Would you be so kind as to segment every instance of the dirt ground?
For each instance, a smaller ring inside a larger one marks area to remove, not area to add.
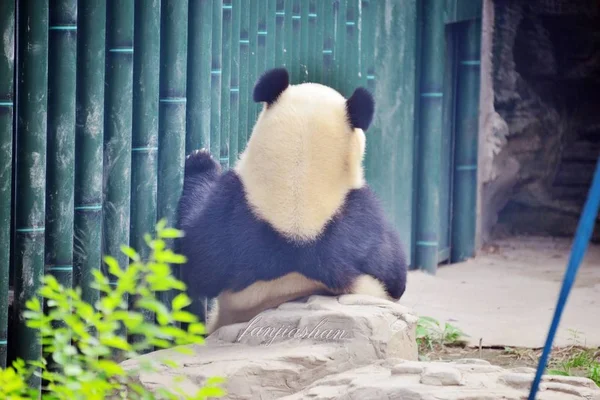
[[[462,263],[440,267],[435,277],[419,271],[409,272],[407,290],[400,303],[412,308],[418,315],[432,317],[442,322],[448,322],[456,326],[466,333],[469,346],[478,347],[481,341],[483,347],[513,347],[540,348],[544,345],[559,293],[570,252],[571,239],[532,237],[523,236],[500,240],[488,247],[475,258]],[[561,347],[572,345],[574,331],[586,347],[600,347],[600,245],[591,244],[579,271],[562,316],[554,345]]]

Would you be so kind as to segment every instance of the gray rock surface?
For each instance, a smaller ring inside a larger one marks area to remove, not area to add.
[[[585,201],[600,148],[598,137],[600,126],[598,89],[600,85],[600,3],[592,0],[560,1],[542,0],[494,0],[493,5],[493,26],[485,26],[485,32],[492,31],[492,46],[483,40],[483,60],[491,56],[491,63],[482,64],[483,92],[482,120],[480,143],[481,221],[480,231],[484,243],[507,234],[551,235],[571,237],[576,229],[580,212]],[[600,224],[597,224],[592,238],[600,241]]]
[[[221,376],[226,378],[227,399],[287,399],[361,399],[522,399],[533,376],[533,372],[526,370],[508,371],[482,360],[466,359],[451,363],[435,362],[418,362],[415,336],[417,317],[408,309],[396,303],[361,295],[345,295],[338,297],[312,296],[304,301],[285,303],[276,309],[265,311],[248,323],[225,326],[209,336],[203,346],[194,346],[195,355],[184,355],[172,350],[159,351],[122,363],[125,368],[137,368],[144,359],[158,360],[165,357],[181,365],[176,369],[164,366],[154,373],[141,372],[139,376],[141,384],[153,390],[163,387],[171,387],[177,375],[184,378],[179,387],[193,392],[211,376]],[[539,399],[600,399],[600,390],[589,380],[551,377],[546,379]]]

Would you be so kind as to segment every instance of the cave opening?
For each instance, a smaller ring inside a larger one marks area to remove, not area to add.
[[[564,1],[556,0],[534,0],[525,2],[516,0],[495,0],[491,54],[492,62],[493,105],[496,120],[492,134],[497,145],[492,162],[490,178],[483,186],[484,241],[516,236],[570,237],[574,235],[589,188],[600,151],[600,2],[593,0]],[[600,242],[600,225],[597,220],[592,241]]]

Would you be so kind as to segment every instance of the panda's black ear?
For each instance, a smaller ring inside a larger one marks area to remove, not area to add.
[[[359,87],[354,92],[350,98],[346,102],[346,107],[351,126],[354,128],[359,128],[366,131],[371,124],[374,112],[374,100],[370,92],[363,87]]]
[[[275,68],[265,72],[258,80],[254,88],[253,95],[254,102],[266,102],[269,106],[276,101],[279,96],[289,85],[289,76],[287,70],[283,68]]]

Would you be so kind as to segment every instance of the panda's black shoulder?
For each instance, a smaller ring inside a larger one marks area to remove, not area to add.
[[[385,217],[381,202],[375,192],[368,185],[364,185],[363,187],[351,190],[346,197],[345,202],[337,218],[342,221],[347,221],[359,225],[358,228],[362,225],[370,230],[377,228],[384,228],[385,222]]]

